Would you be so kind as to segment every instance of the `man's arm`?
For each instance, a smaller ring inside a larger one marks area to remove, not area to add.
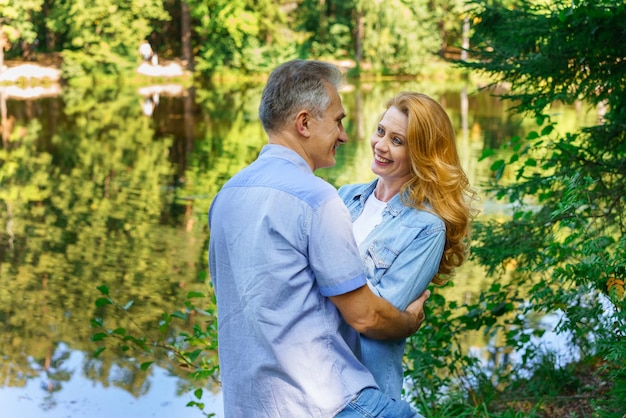
[[[410,304],[405,311],[400,311],[386,300],[374,294],[368,286],[365,285],[353,291],[345,294],[329,297],[338,309],[347,323],[360,333],[372,339],[394,339],[405,338],[415,333],[420,327],[425,318],[423,307],[431,292],[427,289],[420,297]]]

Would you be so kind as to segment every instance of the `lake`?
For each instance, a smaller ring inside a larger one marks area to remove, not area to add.
[[[187,89],[169,84],[135,87],[101,84],[89,88],[67,87],[45,91],[37,97],[22,96],[5,86],[0,86],[2,121],[0,156],[0,400],[4,418],[100,417],[131,416],[138,418],[158,416],[202,417],[201,411],[185,404],[200,400],[192,393],[197,384],[169,353],[156,350],[152,358],[121,344],[111,344],[95,359],[92,353],[104,344],[93,340],[92,318],[102,319],[107,328],[128,330],[151,341],[164,341],[197,326],[209,327],[213,318],[196,314],[192,320],[173,319],[168,330],[160,332],[164,314],[185,310],[189,292],[211,295],[207,280],[207,212],[214,195],[228,178],[253,160],[267,140],[256,115],[262,87],[258,82]],[[515,135],[522,136],[534,128],[531,121],[522,121],[508,112],[506,103],[471,86],[429,81],[375,81],[349,84],[341,93],[347,115],[345,125],[350,141],[338,150],[336,167],[320,170],[316,173],[337,187],[350,182],[362,182],[371,180],[369,139],[386,99],[400,90],[418,90],[438,100],[446,108],[456,128],[460,155],[471,182],[479,190],[490,180],[490,160],[478,161],[485,148],[497,148]],[[454,287],[445,289],[450,299],[467,300],[490,284],[481,268],[469,262],[459,271]],[[596,116],[578,107],[555,106],[552,113],[561,130],[573,130]],[[218,382],[206,378],[202,399],[206,412],[222,416]],[[480,196],[481,216],[504,216],[508,207],[486,196]],[[479,336],[470,336],[465,349],[487,359],[493,342]],[[113,299],[128,310],[95,304],[103,296],[97,287],[106,285]],[[141,365],[147,359],[157,359],[145,372]],[[216,354],[207,349],[209,361],[216,361]],[[210,306],[210,297],[198,302]]]

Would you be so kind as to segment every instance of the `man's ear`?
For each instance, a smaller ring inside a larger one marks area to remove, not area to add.
[[[299,112],[296,116],[296,129],[300,135],[306,137],[310,137],[311,133],[309,128],[311,120],[311,114],[307,111],[304,110]]]

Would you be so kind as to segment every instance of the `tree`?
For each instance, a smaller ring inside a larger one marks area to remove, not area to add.
[[[194,29],[198,46],[197,61],[197,70],[205,74],[211,74],[234,70],[241,73],[250,73],[267,72],[278,63],[287,58],[294,58],[296,48],[287,35],[291,33],[285,26],[285,16],[278,6],[267,0],[256,1],[246,0],[214,0],[208,1],[188,0],[191,15],[195,20]]]
[[[135,63],[138,55],[137,49],[141,41],[147,37],[153,29],[153,22],[168,20],[170,16],[163,10],[163,2],[159,0],[104,0],[97,2],[78,0],[70,2],[61,2],[57,4],[48,17],[46,24],[53,32],[64,34],[65,42],[62,46],[63,52],[65,76],[79,76],[96,72],[103,74],[119,74],[121,69],[129,67]]]
[[[34,42],[36,35],[35,28],[30,17],[32,12],[41,10],[43,0],[22,0],[18,2],[7,0],[0,0],[0,73],[2,73],[4,66],[4,51],[10,49],[12,44],[20,38],[27,42]]]
[[[490,296],[505,304],[505,310],[526,318],[530,312],[563,312],[557,332],[569,332],[582,357],[597,356],[605,363],[616,399],[624,399],[626,376],[626,300],[623,295],[626,264],[626,93],[626,53],[622,43],[626,36],[626,6],[622,0],[558,0],[535,2],[520,0],[505,8],[500,1],[474,1],[472,11],[474,26],[468,60],[458,62],[462,67],[485,72],[496,81],[491,86],[507,84],[511,89],[501,97],[514,103],[516,113],[535,118],[538,127],[523,138],[511,138],[506,148],[499,151],[485,150],[484,157],[497,156],[493,164],[494,180],[487,191],[511,204],[514,209],[511,219],[480,222],[476,225],[474,256],[501,285]],[[558,135],[550,108],[554,102],[588,104],[598,109],[597,125]],[[507,334],[507,343],[515,347],[524,343],[522,322]],[[625,407],[617,402],[603,406],[605,413],[622,416]],[[506,266],[515,266],[515,274],[508,282],[500,279]],[[531,301],[518,301],[519,288],[530,289]],[[510,173],[514,178],[505,182]]]
[[[356,8],[362,15],[362,30],[357,31],[363,35],[362,44],[362,51],[364,63],[368,64],[375,73],[382,74],[409,75],[420,74],[423,70],[425,65],[439,52],[442,42],[437,26],[439,23],[436,16],[436,11],[428,1],[420,0],[403,1],[399,0],[393,0],[386,2],[376,2],[361,0]]]
[[[300,46],[300,56],[329,57],[336,59],[344,59],[353,57],[352,48],[352,36],[354,21],[353,11],[355,6],[354,1],[320,0],[304,0],[299,3],[295,13],[296,29],[305,36]]]
[[[186,1],[182,0],[181,3],[181,33],[182,55],[183,60],[186,62],[186,66],[188,70],[193,71],[194,67],[194,59],[192,51],[191,38],[192,35],[191,30],[191,25],[190,21],[191,19],[189,7]]]

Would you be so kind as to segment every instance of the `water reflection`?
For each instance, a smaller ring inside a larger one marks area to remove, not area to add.
[[[88,415],[92,417],[174,415],[195,416],[195,408],[185,408],[194,385],[183,371],[164,358],[148,373],[141,371],[138,359],[113,346],[95,360],[89,355],[97,347],[91,340],[90,318],[102,317],[110,328],[121,327],[157,335],[160,314],[181,309],[190,290],[211,294],[206,284],[207,211],[213,196],[230,176],[252,161],[267,140],[256,116],[262,85],[252,84],[182,90],[168,86],[152,86],[141,90],[105,85],[87,89],[65,88],[59,96],[25,100],[2,94],[2,144],[0,154],[0,404],[9,406],[10,418]],[[475,94],[467,87],[451,91],[443,84],[410,82],[357,83],[342,92],[350,141],[337,152],[337,166],[317,173],[336,186],[371,179],[369,137],[391,91],[419,90],[443,102],[459,132],[460,152],[472,183],[478,187],[490,178],[489,161],[477,162],[484,148],[498,146],[511,136],[532,129],[508,114],[502,102],[486,93]],[[468,264],[458,276],[465,279],[449,290],[458,301],[467,300],[489,284],[479,267]],[[93,304],[100,295],[96,287],[105,283],[120,302],[134,301],[130,318]],[[502,213],[500,204],[484,199],[484,216],[497,216]],[[219,389],[207,382],[203,401],[210,405]],[[468,346],[486,347],[490,343],[477,336],[468,336]],[[562,117],[575,120],[581,115],[572,109],[563,109]],[[180,323],[172,330],[172,335],[199,323]],[[149,98],[150,109],[142,107]]]
[[[62,367],[29,379],[20,386],[5,386],[0,392],[0,403],[3,409],[3,416],[7,418],[32,417],[64,418],[69,417],[124,417],[128,416],[141,417],[205,417],[199,409],[186,407],[186,403],[192,400],[192,396],[181,392],[179,380],[162,368],[154,368],[151,373],[149,382],[141,394],[134,394],[126,390],[125,373],[120,369],[114,370],[109,381],[105,382],[90,379],[81,372],[88,360],[84,353],[61,346],[56,360]],[[207,405],[207,410],[222,410],[221,397],[209,393],[204,400]],[[40,368],[40,364],[33,364],[34,369]]]

